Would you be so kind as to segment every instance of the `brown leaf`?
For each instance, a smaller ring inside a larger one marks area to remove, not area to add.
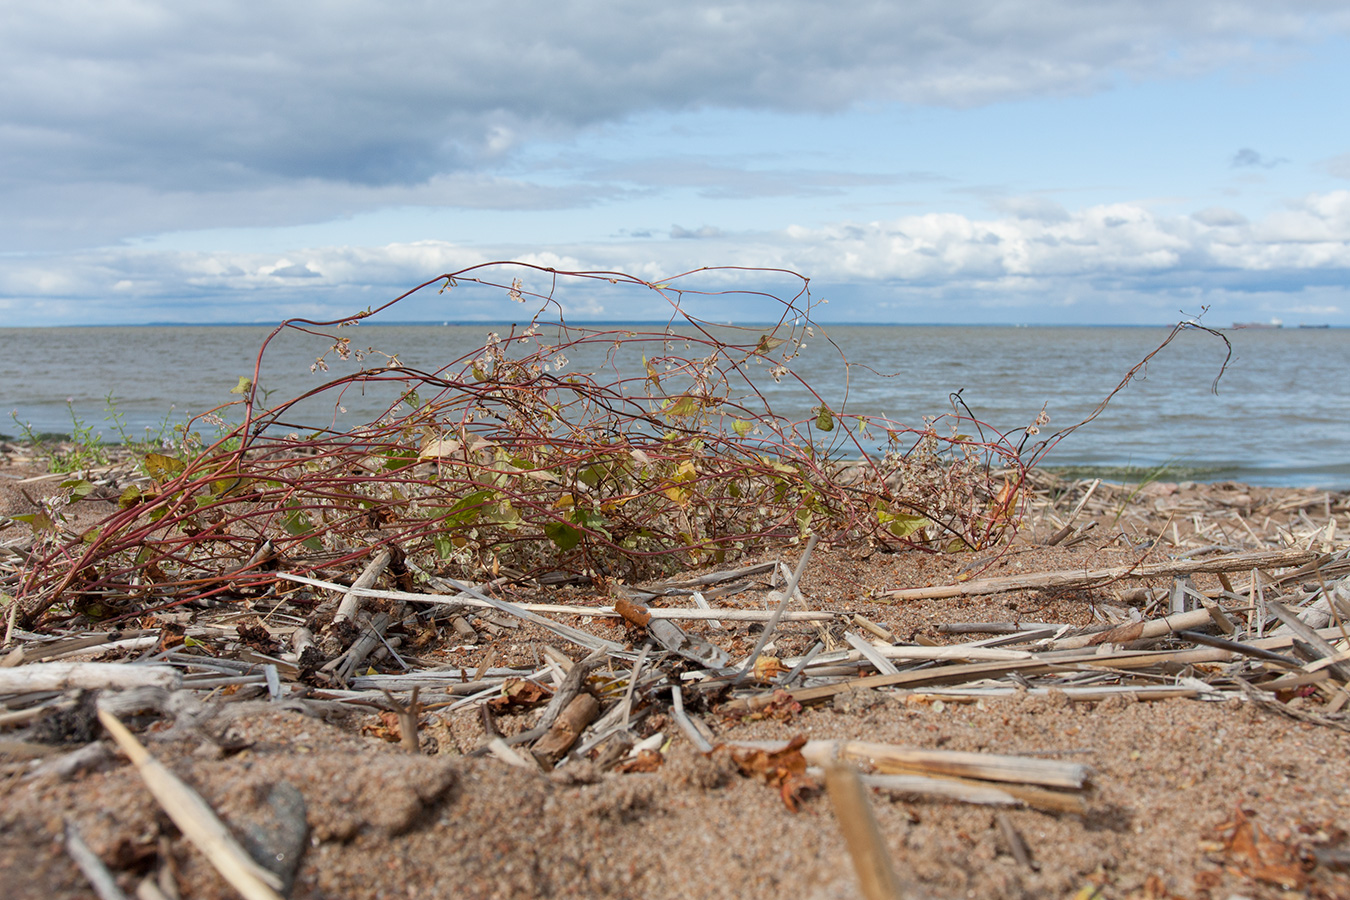
[[[631,624],[635,626],[645,628],[651,620],[651,615],[645,608],[633,603],[626,598],[620,597],[614,604],[615,611]]]
[[[731,749],[732,758],[742,775],[762,782],[772,787],[778,787],[782,798],[789,811],[796,812],[807,795],[819,790],[819,785],[806,774],[807,762],[800,751],[807,739],[801,735],[794,737],[782,750],[770,751],[759,749]]]
[[[621,773],[647,773],[654,772],[662,766],[665,760],[664,755],[656,750],[644,749],[634,758],[621,763],[617,768]]]
[[[392,743],[399,743],[402,738],[398,715],[391,711],[381,711],[377,714],[380,720],[379,724],[370,723],[362,726],[361,731],[363,735],[373,737]]]
[[[522,679],[511,678],[504,683],[501,696],[488,701],[486,705],[495,713],[504,713],[512,710],[532,707],[550,696],[550,692],[539,684]]]
[[[1224,840],[1225,850],[1231,860],[1247,877],[1287,889],[1298,889],[1307,882],[1307,874],[1299,864],[1296,849],[1265,835],[1259,827],[1252,823],[1244,811],[1238,807],[1230,821],[1219,828],[1229,831]]]

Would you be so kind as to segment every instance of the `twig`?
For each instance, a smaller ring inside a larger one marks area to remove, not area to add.
[[[1319,558],[1318,554],[1302,550],[1263,551],[1203,560],[1183,560],[1171,562],[1122,566],[1092,570],[1067,570],[978,580],[963,583],[919,588],[892,589],[878,593],[877,598],[895,601],[948,598],[992,594],[1015,590],[1044,589],[1064,590],[1099,586],[1123,579],[1237,571],[1259,568],[1277,568],[1304,565]]]
[[[139,771],[147,787],[176,826],[200,850],[227,881],[249,900],[280,900],[281,880],[273,873],[258,865],[237,842],[224,824],[205,801],[150,754],[146,749],[116,717],[100,708],[98,715],[101,722]]]
[[[386,547],[376,555],[356,579],[341,601],[333,618],[334,624],[353,619],[359,609],[362,596],[361,590],[370,588],[384,571],[392,559],[392,553]]]
[[[785,587],[783,598],[768,621],[754,649],[741,672],[733,680],[732,685],[739,684],[751,672],[791,599],[817,541],[817,535],[812,533],[805,548],[791,579]]]
[[[826,767],[826,786],[838,821],[857,874],[862,892],[868,900],[899,900],[905,895],[895,872],[864,787],[858,773],[850,765],[835,763]]]
[[[76,663],[52,662],[34,664],[12,668],[0,668],[0,694],[43,691],[63,691],[73,689],[126,689],[145,686],[151,686],[174,690],[181,686],[182,674],[176,669],[166,666],[151,666],[109,663],[84,662]]]
[[[117,884],[115,878],[109,869],[84,841],[76,825],[69,820],[65,822],[64,845],[68,854],[84,874],[100,900],[127,900],[126,895]]]

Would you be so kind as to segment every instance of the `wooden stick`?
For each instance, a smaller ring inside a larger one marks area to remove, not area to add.
[[[92,850],[83,839],[77,827],[73,822],[67,821],[65,825],[65,848],[68,854],[81,870],[100,900],[127,900],[126,895],[117,884],[114,876],[104,863]]]
[[[652,608],[647,611],[653,619],[719,620],[753,622],[766,621],[773,616],[773,610],[739,609]],[[506,601],[487,602],[472,596],[351,588],[353,592],[363,597],[367,597],[479,608],[500,608],[498,604]],[[530,603],[506,604],[527,612],[610,618],[623,618],[613,606],[592,607],[576,605]],[[784,612],[780,621],[803,622],[828,622],[838,617],[837,613],[826,611]],[[340,584],[286,573],[275,573],[275,577],[284,580],[332,590],[349,590]]]
[[[588,693],[579,693],[566,707],[550,729],[532,748],[536,758],[552,764],[565,755],[584,731],[599,716],[599,704],[595,697]]]
[[[1320,558],[1316,553],[1300,550],[1262,551],[1203,560],[1181,560],[1172,562],[1121,566],[1092,570],[1067,570],[976,580],[963,583],[919,588],[896,589],[880,592],[876,597],[893,601],[949,598],[992,594],[1015,590],[1046,589],[1064,590],[1097,586],[1123,579],[1239,571],[1257,568],[1277,568],[1306,565]]]
[[[361,573],[346,592],[333,618],[335,624],[354,618],[359,609],[362,596],[361,591],[370,588],[384,571],[393,558],[389,549],[385,548],[376,555]]]
[[[863,895],[869,900],[899,900],[905,895],[895,872],[864,786],[856,770],[845,764],[836,763],[826,767],[826,786],[837,819],[855,868]]]
[[[147,787],[176,826],[207,858],[226,880],[248,900],[281,900],[282,882],[276,875],[257,864],[239,844],[205,801],[149,753],[146,749],[116,717],[100,709],[97,715],[105,728],[139,771]]]
[[[116,690],[148,686],[176,690],[181,686],[182,676],[179,670],[166,666],[158,666],[87,662],[50,662],[10,668],[0,668],[0,694],[43,691],[63,691],[73,689],[112,689]]]
[[[812,533],[792,577],[785,587],[783,598],[768,621],[755,647],[743,668],[732,683],[737,684],[744,680],[753,669],[759,657],[770,638],[774,629],[786,610],[819,537]]]
[[[490,603],[470,596],[455,594],[411,594],[407,591],[380,591],[373,588],[349,588],[358,595],[390,600],[412,600],[419,603],[434,603],[440,606],[470,606],[476,609],[497,609],[496,604],[505,600]],[[723,619],[730,622],[765,622],[775,614],[773,610],[710,610],[666,609],[647,610],[653,619]],[[560,603],[510,603],[514,608],[535,613],[554,613],[562,615],[587,615],[591,617],[615,619],[623,617],[613,606],[577,606]],[[340,591],[349,589],[340,584],[277,571],[274,577],[289,582]],[[783,613],[782,622],[828,622],[838,618],[838,613]]]

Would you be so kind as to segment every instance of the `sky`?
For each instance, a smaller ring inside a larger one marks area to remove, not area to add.
[[[1312,0],[1165,3],[1123,0],[669,3],[578,0],[463,2],[20,0],[0,6],[0,326],[277,321],[286,316],[336,318],[388,300],[438,275],[490,260],[519,260],[555,269],[621,271],[653,283],[705,266],[786,268],[808,277],[822,322],[1163,324],[1197,316],[1214,327],[1244,321],[1350,325],[1350,6]],[[511,315],[506,299],[431,292],[384,313],[391,320],[501,320]],[[631,320],[663,315],[656,299],[588,286],[563,293],[568,319]],[[690,286],[782,288],[766,273],[740,271],[690,277]],[[754,318],[764,307],[726,297],[706,306],[721,319]]]

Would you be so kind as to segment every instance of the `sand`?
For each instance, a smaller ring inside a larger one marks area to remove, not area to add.
[[[635,725],[636,736],[668,735],[659,767],[625,772],[582,759],[546,775],[468,754],[487,740],[478,711],[422,712],[418,755],[401,749],[394,717],[365,709],[323,713],[255,699],[242,690],[191,716],[129,716],[152,753],[199,792],[236,832],[271,849],[292,845],[293,898],[386,897],[849,898],[862,896],[827,796],[808,790],[794,813],[776,789],[741,774],[726,747],[701,755],[660,708]],[[1282,696],[1283,711],[1242,699],[1139,701],[1127,695],[1079,703],[1056,691],[958,702],[925,692],[848,693],[829,701],[757,716],[729,716],[717,705],[691,704],[722,744],[738,740],[848,739],[1079,762],[1092,768],[1085,815],[996,808],[871,792],[872,807],[906,896],[929,898],[1350,898],[1350,738],[1343,713],[1326,710],[1323,696]],[[1033,514],[1009,551],[972,569],[970,554],[885,553],[861,547],[820,547],[800,583],[811,608],[860,613],[906,642],[949,643],[981,636],[941,634],[943,623],[1033,621],[1084,626],[1131,608],[1155,615],[1145,591],[1165,592],[1169,578],[1056,593],[1033,591],[899,603],[879,602],[873,594],[892,588],[953,583],[960,578],[1122,565],[1139,560],[1143,538],[1159,539],[1157,559],[1196,543],[1195,531],[1222,520],[1227,542],[1317,541],[1334,515],[1343,523],[1350,508],[1344,494],[1220,485],[1153,484],[1138,492],[1102,487],[1077,524],[1099,523],[1073,546],[1045,544],[1082,490]],[[238,896],[162,814],[137,772],[111,745],[93,764],[67,774],[34,775],[34,768],[87,745],[100,732],[67,722],[38,742],[30,724],[0,730],[0,867],[11,899],[95,896],[61,843],[70,822],[129,893],[146,878],[185,898]],[[481,645],[457,648],[450,634],[420,644],[416,654],[435,663],[535,667],[548,634],[531,626],[484,631]],[[600,606],[613,601],[589,586],[518,591],[513,599]],[[752,649],[759,627],[729,624],[725,631],[693,624],[687,628],[736,656]],[[806,651],[819,637],[814,625],[782,625],[773,650],[782,657]],[[630,643],[636,634],[617,620],[559,617],[599,637]],[[9,515],[28,502],[15,485],[36,471],[10,460],[0,497]],[[499,713],[495,724],[507,736],[531,727],[540,710]],[[715,599],[717,605],[765,608],[763,590]],[[794,563],[801,549],[782,547],[750,558]],[[1006,826],[1020,834],[1031,859],[1018,861]],[[1346,539],[1332,531],[1329,549],[1344,556]],[[0,529],[0,541],[17,541],[23,528]],[[1200,590],[1217,587],[1215,576],[1196,576]],[[33,499],[51,483],[28,482]]]

